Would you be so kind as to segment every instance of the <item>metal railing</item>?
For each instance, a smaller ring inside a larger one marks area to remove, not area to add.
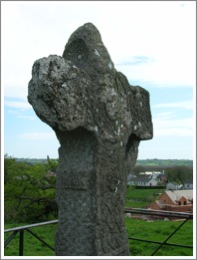
[[[156,210],[152,210],[137,208],[125,208],[125,213],[131,213],[137,215],[148,215],[156,217],[166,217],[174,219],[185,219],[163,242],[141,239],[133,237],[128,237],[129,240],[134,240],[138,241],[151,243],[155,244],[159,244],[159,245],[156,249],[151,255],[152,256],[153,256],[157,253],[159,249],[164,246],[171,246],[187,248],[193,249],[193,246],[187,245],[176,244],[168,243],[167,242],[188,220],[193,220],[193,213],[179,212],[168,211]]]
[[[53,220],[51,221],[43,222],[35,224],[28,225],[19,227],[12,228],[4,230],[4,233],[12,232],[10,236],[8,237],[4,243],[4,247],[5,249],[8,245],[19,232],[19,256],[23,256],[24,250],[24,232],[26,231],[28,232],[37,239],[41,242],[46,246],[52,250],[54,251],[55,249],[41,238],[29,229],[31,228],[43,226],[45,225],[56,224],[58,223],[58,220]]]
[[[193,220],[193,214],[191,213],[180,212],[176,212],[157,210],[152,210],[137,208],[125,208],[125,213],[130,213],[134,215],[148,215],[158,217],[166,217],[173,218],[184,219],[184,220],[163,242],[153,241],[151,240],[141,239],[133,237],[128,237],[129,240],[133,240],[138,241],[150,243],[157,244],[159,245],[155,251],[150,255],[153,256],[157,253],[159,249],[165,245],[166,246],[171,246],[187,248],[193,249],[193,246],[176,244],[169,243],[167,242],[185,223],[189,220]],[[45,225],[56,224],[58,223],[58,220],[54,220],[52,221],[42,222],[40,223],[29,225],[18,227],[8,229],[4,230],[4,233],[12,232],[10,236],[8,237],[4,243],[4,248],[6,248],[10,242],[14,239],[17,234],[19,233],[19,256],[23,256],[24,250],[24,232],[26,231],[28,232],[42,243],[49,248],[54,251],[54,248],[37,235],[31,230],[29,229],[31,228],[43,226]]]

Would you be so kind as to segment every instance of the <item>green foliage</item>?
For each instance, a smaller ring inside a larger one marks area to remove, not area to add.
[[[167,178],[169,182],[176,182],[180,184],[184,184],[184,181],[187,179],[193,179],[193,168],[186,166],[174,166],[176,167],[171,167],[166,169],[165,171],[165,175]]]
[[[43,163],[31,164],[21,161],[19,162],[12,158],[5,158],[4,161],[4,184],[4,218],[5,222],[13,223],[14,222],[37,222],[48,219],[49,215],[55,217],[57,216],[57,206],[55,200],[55,184],[56,180],[54,176],[49,178],[46,175],[48,171],[56,171],[57,165],[57,161],[55,161],[48,159],[48,162],[44,164]]]
[[[5,159],[4,162],[4,184],[6,184],[9,180],[10,182],[10,178],[12,178],[12,173],[14,170],[15,163],[15,159],[13,158],[8,158],[10,159]]]

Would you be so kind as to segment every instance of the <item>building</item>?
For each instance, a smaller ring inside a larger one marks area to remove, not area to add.
[[[144,186],[146,187],[150,186],[148,187],[153,186],[157,186],[158,183],[157,180],[156,180],[150,176],[142,175],[138,175],[140,176],[134,176],[136,177],[133,176],[129,178],[128,179],[127,185],[128,184],[130,186]]]
[[[175,182],[169,182],[168,184],[167,182],[166,189],[169,190],[177,190],[181,188],[182,186]]]
[[[185,180],[184,183],[183,188],[186,189],[193,189],[193,180],[189,179]]]
[[[181,212],[193,212],[193,191],[191,190],[167,190],[161,195],[160,196],[155,202],[151,204],[150,208],[156,210],[163,210]]]

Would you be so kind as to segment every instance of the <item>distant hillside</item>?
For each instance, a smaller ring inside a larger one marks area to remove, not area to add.
[[[137,160],[137,161],[136,165],[139,166],[139,165],[142,166],[155,167],[162,166],[163,168],[165,167],[182,166],[186,166],[193,167],[193,160],[188,160],[184,159],[180,160],[176,159],[165,159],[167,160],[159,159],[148,159],[144,160]]]
[[[146,168],[157,168],[158,166],[163,168],[167,167],[180,166],[184,166],[193,167],[193,160],[188,160],[184,159],[180,160],[176,159],[147,159],[145,160],[137,160],[136,166],[146,166]],[[47,163],[47,158],[45,159],[27,158],[15,158],[18,162],[24,161],[31,164],[42,163]],[[9,158],[9,156],[4,156],[4,158]],[[54,160],[58,160],[57,158],[53,159],[53,158],[50,159]]]
[[[35,164],[44,163],[42,164],[47,163],[47,159],[41,159],[31,158],[33,159],[29,158],[15,158],[17,162],[25,162],[29,164]]]

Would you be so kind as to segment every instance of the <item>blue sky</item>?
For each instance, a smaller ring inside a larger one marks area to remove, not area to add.
[[[59,144],[53,130],[47,125],[40,121],[27,101],[28,82],[31,78],[31,69],[35,60],[53,54],[62,55],[66,43],[71,33],[86,22],[92,22],[100,31],[103,41],[109,52],[117,70],[125,74],[132,85],[140,85],[149,91],[154,131],[154,136],[152,140],[140,142],[138,159],[149,159],[153,158],[164,159],[193,159],[195,151],[193,144],[195,140],[195,100],[196,86],[195,82],[196,76],[196,10],[196,1],[162,1],[150,2],[132,1],[102,2],[96,1],[84,2],[59,2],[55,1],[49,2],[9,2],[3,1],[2,6],[2,91],[2,114],[4,118],[3,135],[4,143],[2,147],[3,153],[14,157],[37,158],[44,158],[48,155],[52,158],[57,158]]]

